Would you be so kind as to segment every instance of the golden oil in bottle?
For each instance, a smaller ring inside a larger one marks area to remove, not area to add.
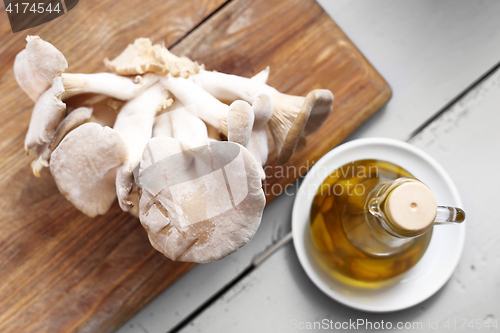
[[[384,237],[390,238],[394,242],[399,242],[398,238],[391,235],[381,228],[377,229],[374,225],[380,225],[380,221],[368,211],[367,202],[370,195],[384,184],[403,177],[414,178],[408,171],[392,163],[384,161],[371,159],[356,161],[345,165],[336,170],[323,181],[316,194],[311,208],[310,225],[311,234],[314,248],[312,252],[321,266],[338,280],[351,285],[363,287],[379,287],[391,282],[396,277],[414,266],[421,258],[427,249],[432,233],[432,227],[419,237],[401,239],[402,245],[397,247],[397,251],[391,251],[394,247],[386,247],[384,243]]]

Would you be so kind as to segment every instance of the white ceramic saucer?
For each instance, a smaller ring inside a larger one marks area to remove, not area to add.
[[[430,244],[422,259],[399,279],[391,285],[376,290],[362,289],[348,286],[332,278],[315,262],[309,249],[311,240],[309,235],[310,209],[316,191],[325,178],[337,168],[352,161],[364,159],[376,159],[385,160],[401,166],[430,187],[437,199],[438,204],[463,208],[459,194],[453,182],[444,169],[431,157],[419,149],[405,142],[390,139],[370,138],[351,141],[332,150],[319,160],[307,174],[296,196],[292,216],[292,225],[294,244],[299,260],[310,279],[326,294],[337,301],[353,308],[373,312],[386,312],[404,309],[422,302],[438,291],[451,276],[458,263],[463,249],[465,236],[465,222],[461,224],[435,226]]]

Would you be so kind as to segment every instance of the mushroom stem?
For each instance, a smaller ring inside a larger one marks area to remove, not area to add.
[[[121,136],[129,150],[129,158],[131,170],[135,168],[140,161],[144,148],[149,140],[152,136],[152,131],[155,118],[158,112],[171,105],[172,101],[169,97],[168,92],[158,83],[145,90],[139,95],[125,104],[120,111],[114,124],[113,129]]]
[[[118,199],[120,206],[124,211],[128,211],[132,207],[132,203],[127,199],[133,186],[133,171],[140,162],[144,149],[148,141],[152,136],[153,126],[156,114],[163,109],[171,105],[172,101],[167,93],[160,83],[157,83],[144,91],[135,98],[126,103],[122,108],[118,115],[113,128],[120,136],[128,149],[128,155],[127,162],[119,168],[116,178],[116,187]]]
[[[261,178],[264,180],[266,177],[263,167],[267,160],[268,154],[268,136],[267,134],[266,125],[271,118],[273,110],[273,102],[270,96],[266,94],[260,94],[255,100],[252,106],[253,111],[255,115],[255,120],[250,139],[246,147],[256,160],[261,168],[260,171]]]
[[[31,166],[34,174],[36,177],[40,177],[40,173],[43,167],[48,167],[51,154],[67,134],[90,119],[93,109],[86,107],[82,107],[70,112],[59,125],[51,142],[37,147],[41,147],[41,151],[37,152],[38,158],[32,162]]]
[[[146,89],[158,81],[158,76],[151,74],[146,75],[143,77],[139,76],[134,80],[110,73],[84,74],[77,74],[63,73],[62,76],[65,91],[62,96],[63,100],[72,96],[84,93],[95,93],[105,95],[122,100],[129,100],[134,98],[139,95],[142,90]]]
[[[217,128],[225,135],[227,135],[227,123],[226,119],[229,108],[228,105],[221,102],[204,90],[190,81],[183,78],[178,78],[170,76],[161,77],[161,82],[167,90],[171,92],[179,102],[186,106],[189,105],[193,105],[198,113],[199,117],[211,125]]]
[[[64,72],[68,67],[67,61],[62,53],[51,44],[43,40],[37,36],[27,36],[27,46],[16,56],[14,64],[14,72],[16,80],[24,92],[36,103],[39,98],[52,84],[54,78]]]
[[[173,103],[160,114],[156,116],[154,123],[153,132],[152,137],[159,137],[164,136],[169,137],[173,137],[173,130],[172,121],[170,116],[170,112],[174,110],[179,109],[184,106],[176,99]]]
[[[301,136],[314,133],[326,119],[331,111],[333,100],[333,95],[330,91],[317,89],[310,92],[307,97],[295,96],[282,93],[270,86],[257,80],[216,72],[202,70],[197,74],[190,76],[191,80],[217,98],[231,100],[242,99],[252,104],[260,94],[268,94],[273,100],[273,111],[269,126],[276,148],[278,164],[285,164],[291,157]]]
[[[191,81],[183,78],[169,76],[161,78],[161,82],[184,106],[194,106],[199,117],[210,125],[217,128],[232,141],[243,145],[247,144],[249,139],[254,120],[250,105],[243,101],[235,101],[229,106],[223,103],[202,88]]]
[[[206,145],[209,140],[206,124],[197,116],[193,107],[184,107],[177,99],[168,109],[166,112],[156,117],[153,133],[153,137],[163,136],[172,137],[188,145],[193,148]]]
[[[214,71],[201,70],[196,74],[190,76],[190,80],[194,82],[216,98],[226,100],[231,100],[242,99],[252,104],[259,94],[267,94],[271,96],[278,92],[274,87],[269,86],[258,79],[251,79],[235,75],[222,73]]]

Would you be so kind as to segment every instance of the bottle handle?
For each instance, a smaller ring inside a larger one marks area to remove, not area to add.
[[[433,224],[436,225],[452,223],[462,223],[465,219],[466,215],[463,209],[453,207],[445,206],[438,206],[437,209],[437,214]]]

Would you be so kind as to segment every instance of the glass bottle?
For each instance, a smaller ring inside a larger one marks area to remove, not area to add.
[[[433,225],[447,223],[461,223],[465,218],[465,213],[459,208],[438,206],[434,195],[430,189],[407,171],[396,165],[385,161],[371,160],[361,160],[342,166],[325,179],[314,198],[311,210],[311,235],[315,254],[320,265],[334,277],[351,285],[367,287],[376,287],[389,283],[396,277],[413,267],[423,256],[431,238]]]

